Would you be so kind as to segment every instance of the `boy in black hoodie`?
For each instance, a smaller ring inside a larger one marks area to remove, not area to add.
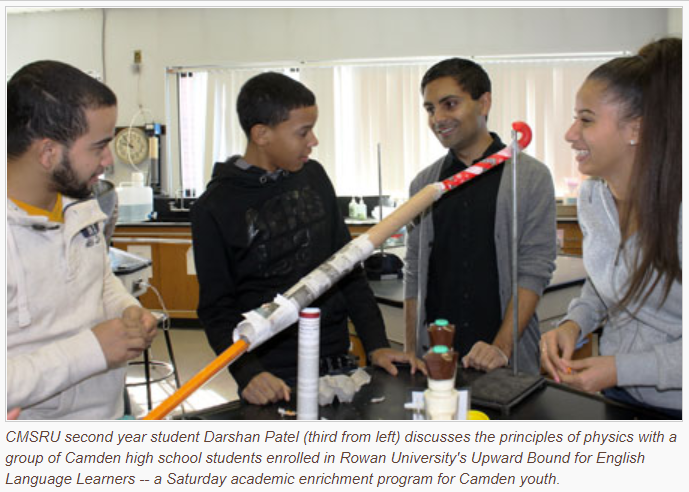
[[[215,165],[212,178],[205,192],[192,208],[191,217],[195,261],[200,288],[199,315],[212,348],[219,354],[232,345],[232,331],[243,318],[242,314],[274,299],[275,295],[283,293],[346,244],[351,238],[339,210],[334,189],[322,166],[308,157],[318,142],[314,132],[318,111],[313,93],[300,83],[284,75],[270,72],[255,76],[242,87],[236,104],[240,123],[249,140],[245,155],[232,157]],[[320,358],[332,361],[347,354],[349,346],[348,317],[352,319],[372,364],[382,367],[392,374],[398,373],[393,362],[409,362],[413,372],[418,366],[415,358],[389,348],[381,314],[361,267],[357,267],[317,300],[313,305],[321,309]],[[297,360],[297,326],[293,325],[236,361],[229,369],[239,386],[240,395],[251,404],[264,404],[290,399],[290,387],[296,382]]]

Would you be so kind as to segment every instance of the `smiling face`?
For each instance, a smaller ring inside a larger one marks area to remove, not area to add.
[[[51,181],[53,190],[74,198],[81,199],[89,196],[93,186],[104,172],[106,168],[113,164],[113,157],[109,144],[113,138],[118,109],[114,106],[95,109],[86,109],[85,112],[88,129],[86,133],[77,138],[69,148],[63,146],[63,153],[62,158],[52,171]]]
[[[271,172],[280,169],[292,172],[299,171],[308,160],[313,147],[318,146],[318,140],[315,135],[314,129],[318,116],[317,105],[290,110],[288,119],[272,127],[265,126],[262,143],[262,149],[265,156],[267,170]]]
[[[489,137],[486,120],[491,104],[491,97],[488,91],[474,101],[468,92],[464,91],[452,77],[441,77],[430,82],[425,86],[423,94],[424,100],[424,107],[427,111],[429,126],[444,147],[452,149],[457,157],[470,156],[484,151],[486,146],[485,139]]]
[[[575,121],[564,136],[575,151],[579,169],[582,174],[602,178],[609,182],[626,184],[632,169],[639,129],[639,118],[623,120],[621,117],[623,109],[620,103],[606,91],[607,85],[603,82],[596,80],[587,80],[577,94],[575,106]]]

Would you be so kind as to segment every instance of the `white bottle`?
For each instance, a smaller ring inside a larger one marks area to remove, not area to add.
[[[357,218],[357,204],[354,197],[352,195],[352,199],[349,203],[348,208],[349,211],[348,216],[351,218]]]
[[[153,192],[151,186],[144,186],[144,177],[143,173],[131,173],[131,182],[121,182],[116,189],[118,197],[118,223],[136,222],[140,222],[148,220],[153,210]]]
[[[368,217],[368,213],[367,206],[364,200],[363,201],[363,197],[361,197],[361,220],[366,220]]]

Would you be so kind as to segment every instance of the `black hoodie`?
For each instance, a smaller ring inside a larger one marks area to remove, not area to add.
[[[216,165],[206,191],[191,208],[191,219],[195,263],[200,287],[198,314],[213,350],[219,354],[232,344],[232,331],[243,318],[242,313],[252,310],[286,291],[337,251],[351,239],[338,207],[334,189],[322,166],[311,159],[296,173],[281,171],[271,173],[247,164],[238,155]],[[349,346],[347,318],[351,318],[367,352],[388,346],[381,314],[361,267],[356,268],[317,300],[312,305],[321,309],[321,357],[347,354]],[[296,378],[297,354],[297,328],[296,323],[236,361],[229,369],[242,391],[253,377],[264,370],[284,379]]]

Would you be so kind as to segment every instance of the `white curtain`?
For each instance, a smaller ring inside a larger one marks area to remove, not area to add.
[[[433,62],[424,63],[368,64],[340,64],[332,66],[303,66],[296,70],[285,67],[277,69],[300,80],[315,93],[319,110],[319,119],[315,129],[319,142],[312,155],[324,165],[339,195],[378,195],[378,162],[377,145],[381,145],[382,193],[404,199],[410,182],[417,173],[446,152],[430,131],[419,88],[423,75]],[[558,195],[566,193],[565,178],[579,176],[570,146],[564,140],[564,134],[571,123],[576,92],[588,73],[605,60],[599,58],[582,60],[479,61],[491,78],[493,86],[493,103],[489,118],[489,128],[499,134],[506,143],[510,142],[512,121],[524,120],[533,129],[533,140],[526,152],[545,163],[551,170]],[[185,96],[189,102],[205,98],[205,103],[185,112],[196,116],[196,128],[185,123],[184,110],[181,116],[183,188],[194,188],[200,193],[210,177],[213,163],[244,152],[247,141],[237,121],[235,105],[238,92],[245,80],[267,69],[209,70],[203,78],[195,77],[193,93]],[[193,155],[183,150],[185,146],[196,149]]]
[[[204,182],[207,183],[211,176],[213,164],[225,160],[230,156],[237,154],[243,154],[246,148],[246,137],[240,125],[236,112],[236,102],[240,89],[245,82],[262,71],[258,70],[237,70],[229,72],[222,70],[208,72],[207,91],[206,136],[204,166]]]
[[[247,80],[261,72],[261,70],[227,70],[220,69],[201,72],[197,71],[191,76],[180,77],[180,125],[182,186],[183,190],[192,189],[200,196],[210,179],[214,164],[219,161],[224,161],[231,155],[244,153],[246,146],[246,138],[236,115],[236,100],[242,86]]]
[[[202,191],[206,185],[203,178],[205,157],[206,131],[205,117],[207,110],[206,96],[207,92],[207,73],[203,72],[197,73],[189,72],[178,75],[179,106],[179,124],[180,152],[182,192],[189,189],[189,194],[193,196]]]
[[[333,157],[336,153],[337,144],[336,135],[340,132],[336,128],[336,116],[337,111],[335,106],[336,100],[335,96],[338,92],[335,84],[336,74],[332,68],[300,68],[298,79],[308,87],[315,94],[318,108],[318,119],[314,131],[319,142],[318,146],[314,148],[310,157],[319,161],[325,168],[333,183],[337,181],[336,177],[337,171],[336,161]]]
[[[379,187],[378,158],[378,143],[381,149],[381,169],[383,194],[406,197],[409,182],[422,167],[429,163],[428,155],[442,155],[443,149],[426,127],[419,89],[419,80],[427,68],[419,65],[393,66],[368,66],[344,65],[327,69],[333,74],[327,84],[332,90],[317,91],[320,116],[316,131],[320,139],[319,159],[327,168],[339,195],[377,195]],[[301,69],[301,80],[310,87],[312,69]],[[315,91],[321,88],[314,83]]]
[[[564,139],[564,134],[572,123],[576,93],[586,77],[602,60],[575,61],[559,60],[557,62],[547,61],[530,61],[482,63],[492,81],[492,109],[489,116],[489,128],[499,134],[506,144],[511,140],[511,126],[513,121],[525,121],[533,129],[533,140],[525,152],[544,162],[551,170],[557,194],[562,197],[566,191],[565,178],[580,178],[570,145]]]

